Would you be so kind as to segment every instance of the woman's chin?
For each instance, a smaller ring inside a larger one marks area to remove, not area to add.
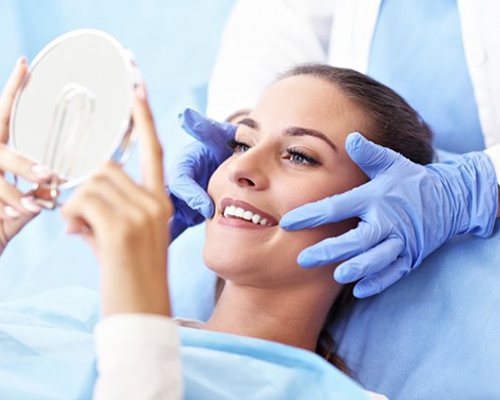
[[[255,273],[262,262],[262,258],[240,248],[232,248],[226,244],[221,246],[211,246],[207,244],[204,249],[203,256],[205,265],[212,271],[223,278],[226,279],[232,280],[242,276],[247,276]]]

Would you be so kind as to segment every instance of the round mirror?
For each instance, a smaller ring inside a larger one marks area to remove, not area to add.
[[[57,185],[57,190],[74,186],[87,177],[108,159],[119,160],[130,141],[131,127],[131,116],[135,86],[139,80],[139,73],[130,53],[118,41],[108,34],[97,30],[78,30],[64,34],[47,45],[35,58],[30,66],[29,73],[15,100],[11,116],[10,132],[12,144],[17,151],[37,162],[51,168],[65,182]]]

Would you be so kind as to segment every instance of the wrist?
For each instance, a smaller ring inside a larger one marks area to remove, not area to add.
[[[456,233],[471,233],[477,236],[483,237],[487,237],[492,234],[493,228],[498,211],[498,185],[494,167],[490,158],[482,152],[472,152],[463,155],[457,162],[457,170],[458,174],[456,178],[458,181],[456,187],[460,187],[463,194],[462,198],[458,197],[462,204],[456,204],[458,209],[463,209],[462,214],[467,218],[463,222],[464,226],[463,230]]]
[[[115,275],[109,280],[103,279],[101,286],[102,290],[102,296],[103,316],[109,316],[119,314],[135,313],[150,314],[156,314],[166,316],[171,316],[168,286],[165,275],[157,277],[143,277],[133,276],[130,274],[123,273]]]

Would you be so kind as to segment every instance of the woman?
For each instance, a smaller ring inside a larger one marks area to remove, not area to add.
[[[204,256],[207,266],[226,281],[213,314],[206,324],[180,321],[210,331],[262,339],[314,352],[319,348],[326,354],[335,350],[324,346],[323,329],[333,305],[344,288],[328,279],[336,266],[308,270],[299,267],[296,261],[299,252],[313,243],[356,227],[358,221],[354,219],[298,232],[283,231],[278,224],[281,216],[300,205],[351,189],[366,182],[368,178],[348,157],[344,146],[368,145],[360,134],[347,135],[351,132],[359,131],[369,139],[399,151],[415,162],[424,164],[432,161],[431,132],[416,113],[393,91],[357,72],[320,65],[310,65],[293,68],[267,89],[258,104],[247,117],[239,121],[235,139],[230,145],[234,154],[217,169],[210,181],[208,190],[216,206],[215,216],[207,222]],[[101,278],[104,319],[96,329],[99,377],[95,394],[96,398],[163,396],[167,398],[181,397],[179,353],[176,325],[170,320],[170,304],[165,266],[169,236],[167,224],[174,210],[164,191],[162,155],[143,86],[137,89],[134,120],[140,133],[142,184],[136,184],[114,163],[110,162],[79,188],[62,209],[70,233],[79,234],[91,244],[102,266]],[[5,117],[25,70],[21,62],[2,100]],[[6,211],[4,227],[14,221],[23,222],[27,219],[8,215]],[[327,356],[336,366],[341,366],[335,358]]]
[[[350,237],[340,237],[314,245],[302,252],[298,263],[305,266],[329,264],[344,256],[342,249],[348,247],[353,259],[337,268],[334,279],[343,284],[358,281],[354,289],[356,297],[367,297],[379,293],[419,266],[422,260],[453,236],[470,233],[480,237],[489,237],[500,210],[497,197],[500,179],[500,81],[496,72],[500,67],[499,46],[495,32],[500,13],[499,3],[483,2],[473,7],[463,0],[426,3],[419,1],[402,2],[395,0],[341,0],[334,2],[319,0],[271,0],[264,4],[250,0],[238,0],[227,22],[210,82],[207,111],[213,118],[221,119],[253,108],[262,89],[282,69],[300,62],[321,62],[355,69],[371,76],[401,93],[432,127],[435,134],[434,145],[441,149],[465,154],[449,164],[435,163],[424,173],[409,162],[391,167],[372,165],[372,178],[378,191],[387,195],[371,202],[371,197],[353,213],[378,231],[378,235],[355,233],[359,238],[355,246]],[[211,217],[212,203],[202,190],[207,188],[199,177],[207,178],[212,171],[199,167],[213,162],[220,150],[213,140],[199,140],[204,146],[187,148],[169,177],[171,192],[197,210],[185,224],[191,224],[200,215]],[[355,194],[365,190],[372,194],[372,189],[367,187],[343,196],[335,196],[313,207],[308,205],[286,216],[280,223],[284,229],[303,229],[346,216],[334,210],[347,208],[350,202],[361,203]],[[377,246],[396,234],[406,243],[405,250],[374,266],[364,254],[370,246],[378,259],[387,250]],[[350,155],[363,163],[366,155],[360,149]],[[403,180],[402,185],[390,185],[397,180]],[[395,208],[401,209],[401,214],[389,212]],[[434,229],[437,220],[443,229]],[[213,139],[218,130],[211,129]],[[433,202],[437,207],[426,207]]]

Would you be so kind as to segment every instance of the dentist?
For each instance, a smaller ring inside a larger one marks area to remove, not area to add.
[[[419,266],[423,259],[454,235],[470,233],[482,237],[490,236],[499,210],[498,188],[500,177],[500,75],[500,40],[495,30],[500,16],[500,6],[493,1],[473,2],[465,0],[431,1],[362,0],[328,1],[273,0],[269,1],[238,0],[228,21],[209,89],[208,116],[235,123],[253,107],[261,91],[279,72],[294,64],[308,62],[326,62],[336,66],[352,68],[368,74],[399,92],[423,117],[435,133],[434,145],[440,149],[461,154],[450,161],[433,163],[426,166],[416,165],[395,152],[370,142],[359,135],[350,135],[345,142],[348,154],[370,179],[368,183],[351,191],[300,207],[287,213],[279,223],[283,229],[305,229],[357,216],[361,220],[356,228],[340,236],[327,239],[304,250],[299,256],[298,263],[305,268],[346,260],[335,272],[334,279],[343,284],[358,281],[353,294],[361,298],[379,293]],[[187,109],[182,116],[183,127],[197,140],[184,150],[170,174],[170,189],[176,210],[172,225],[173,236],[213,215],[213,203],[205,191],[210,175],[230,153],[225,143],[234,136],[235,126],[228,123],[218,123]]]

